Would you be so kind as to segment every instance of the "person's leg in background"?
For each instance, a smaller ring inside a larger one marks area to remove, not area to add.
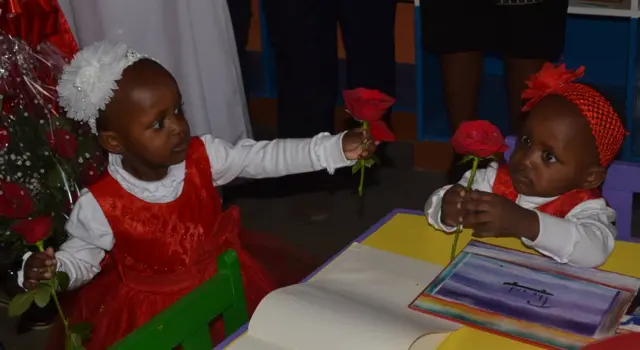
[[[311,137],[321,132],[332,132],[334,126],[333,117],[338,88],[336,11],[335,0],[263,0],[269,35],[275,56],[278,105],[278,138],[292,138]]]
[[[337,0],[262,0],[266,17],[268,32],[275,56],[278,109],[277,133],[279,138],[301,138],[312,137],[320,132],[334,132],[334,112],[338,91],[337,24]],[[307,200],[299,208],[313,220],[320,220],[327,216],[330,208],[330,178],[326,172],[288,176],[280,181],[281,186],[277,186],[280,196],[299,192],[316,191],[325,192],[313,201]]]
[[[482,80],[484,51],[491,47],[493,39],[491,35],[493,31],[486,31],[493,23],[492,18],[491,3],[485,0],[443,1],[439,0],[426,0],[421,3],[422,19],[423,46],[428,51],[438,55],[440,64],[446,109],[450,124],[451,132],[455,131],[461,122],[476,119],[478,115],[478,99]],[[467,164],[459,164],[460,157],[454,155],[454,160],[449,172],[449,182],[457,182],[468,168]]]
[[[252,4],[251,0],[227,0],[229,10],[233,28],[235,40],[237,48],[239,60],[241,68],[244,90],[248,100],[249,93],[248,78],[248,66],[247,47],[251,22],[252,12]]]
[[[522,91],[526,88],[525,81],[539,70],[545,62],[557,60],[562,54],[564,46],[568,0],[541,0],[540,2],[524,5],[504,5],[496,4],[498,23],[496,36],[498,40],[498,49],[504,56],[505,69],[508,94],[512,133],[518,133],[522,120],[522,110],[523,102],[521,98]],[[539,23],[544,23],[543,27]]]
[[[396,0],[340,0],[339,9],[339,21],[346,53],[346,89],[353,89],[361,87],[378,90],[395,98],[396,71],[395,56],[395,34]]]
[[[340,0],[339,9],[339,21],[346,53],[346,89],[353,89],[361,87],[378,90],[395,98],[396,77],[395,46],[395,23],[397,0]],[[379,147],[378,153],[382,158],[382,165],[391,165],[392,160],[384,156],[384,144]],[[350,169],[346,169],[344,177],[350,180],[353,178]],[[390,109],[386,116],[389,124],[391,111]],[[373,179],[370,175],[367,179]]]

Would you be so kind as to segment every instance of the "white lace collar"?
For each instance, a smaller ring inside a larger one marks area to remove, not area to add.
[[[137,178],[126,171],[122,166],[122,156],[110,153],[108,161],[108,170],[110,174],[126,191],[143,200],[151,202],[167,202],[176,198],[181,193],[184,182],[185,174],[185,161],[170,167],[165,178],[158,181],[144,181]]]

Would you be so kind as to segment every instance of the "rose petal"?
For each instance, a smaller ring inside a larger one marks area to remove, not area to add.
[[[387,126],[385,122],[381,121],[374,121],[369,124],[370,133],[373,140],[381,142],[392,142],[396,140],[395,136],[388,126]]]
[[[362,121],[373,122],[381,119],[389,108],[390,108],[396,100],[380,91],[362,88],[358,88],[356,89],[343,91],[343,95],[347,109],[355,119]]]

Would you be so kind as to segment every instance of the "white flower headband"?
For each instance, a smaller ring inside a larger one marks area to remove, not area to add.
[[[95,43],[84,48],[76,54],[71,63],[66,66],[58,82],[57,89],[60,104],[67,112],[67,117],[79,121],[89,123],[92,133],[97,134],[96,123],[99,110],[104,109],[109,102],[117,88],[116,82],[121,78],[123,70],[127,67],[146,56],[128,48],[124,43],[114,44],[104,41]]]

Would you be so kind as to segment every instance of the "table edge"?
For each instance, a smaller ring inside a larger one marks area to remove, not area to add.
[[[367,229],[364,233],[360,235],[348,244],[305,278],[301,283],[306,282],[318,273],[350,247],[354,243],[361,243],[387,223],[397,215],[399,214],[418,215],[424,215],[423,211],[397,208],[388,213],[381,219]],[[225,348],[248,330],[248,322],[218,345],[214,346],[213,350],[221,350]]]

